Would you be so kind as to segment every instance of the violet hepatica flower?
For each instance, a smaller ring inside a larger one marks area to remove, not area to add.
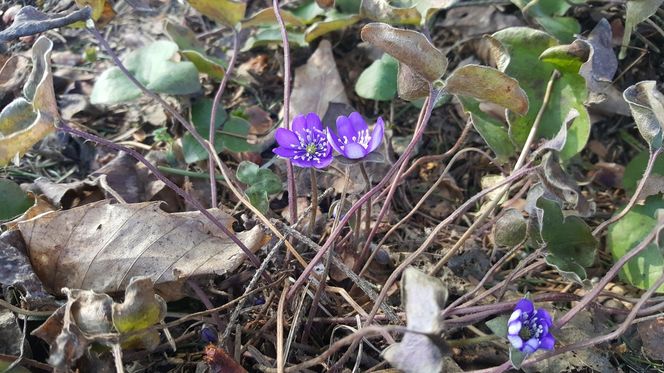
[[[535,310],[532,302],[527,299],[521,299],[516,306],[508,321],[508,333],[507,337],[513,347],[519,350],[526,355],[532,354],[539,349],[553,350],[556,339],[548,332],[552,324],[552,319],[546,310],[542,309]]]
[[[353,112],[348,117],[344,116],[339,116],[336,121],[337,134],[332,133],[332,131],[327,131],[327,137],[329,142],[336,151],[345,157],[351,159],[359,159],[363,158],[378,148],[382,140],[384,132],[384,121],[379,116],[371,134],[365,121],[359,113]]]
[[[293,119],[292,126],[292,131],[284,128],[277,129],[275,137],[279,146],[272,151],[279,156],[290,159],[296,166],[307,168],[311,167],[320,168],[327,167],[332,161],[332,149],[327,141],[326,132],[322,127],[321,119],[314,113],[310,113],[306,115],[298,115]]]

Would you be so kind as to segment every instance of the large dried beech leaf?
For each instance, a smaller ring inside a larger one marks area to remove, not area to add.
[[[404,337],[401,342],[392,345],[383,351],[383,357],[394,367],[408,373],[429,372],[433,373],[443,371],[443,356],[444,344],[436,338],[442,330],[442,320],[439,315],[441,309],[445,304],[447,297],[447,290],[440,279],[427,275],[411,266],[405,270],[401,280],[402,302],[406,311],[408,329],[421,333],[405,333]]]
[[[431,82],[440,78],[446,72],[448,61],[444,54],[439,50],[422,34],[415,31],[395,28],[385,23],[369,23],[362,28],[361,33],[362,39],[374,45],[385,52],[391,55],[401,62],[409,66],[412,70],[423,78]]]
[[[330,42],[327,40],[322,40],[317,49],[304,66],[299,67],[295,69],[295,76],[293,90],[291,95],[290,108],[290,117],[292,118],[298,114],[314,112],[322,118],[325,114],[329,105],[331,102],[342,103],[349,103],[342,81],[336,66]]]
[[[148,276],[154,281],[160,294],[169,301],[183,297],[183,281],[190,277],[225,273],[233,270],[246,259],[242,250],[199,213],[168,214],[160,210],[158,203],[147,203],[111,205],[104,201],[68,210],[48,213],[18,224],[28,246],[28,252],[35,271],[47,288],[57,292],[64,287],[79,288],[111,293],[121,291],[126,288],[131,278],[135,276]],[[237,234],[249,249],[256,251],[261,245],[264,237],[259,227]],[[227,214],[215,209],[209,211],[228,225],[233,222]]]
[[[656,81],[643,81],[629,87],[624,91],[623,96],[629,105],[631,111],[641,136],[646,140],[652,149],[662,147],[662,129],[664,126],[664,95],[656,89]]]
[[[55,126],[59,116],[53,86],[53,79],[50,66],[50,57],[53,44],[47,37],[40,37],[33,46],[32,53],[33,68],[23,91],[25,98],[18,98],[4,108],[0,114],[0,166],[5,165],[18,155],[22,155],[26,152],[36,143],[55,130]]]
[[[528,98],[524,90],[519,86],[519,82],[498,70],[487,66],[473,65],[466,65],[452,72],[446,81],[446,89],[449,93],[466,96],[470,96],[479,100],[492,102],[520,114],[525,114],[528,110]]]

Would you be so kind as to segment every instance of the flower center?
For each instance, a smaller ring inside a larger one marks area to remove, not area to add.
[[[312,155],[313,155],[316,153],[317,149],[317,145],[314,143],[309,143],[306,147],[305,149],[307,154]]]

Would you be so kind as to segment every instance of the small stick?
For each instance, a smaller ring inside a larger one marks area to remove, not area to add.
[[[310,221],[309,232],[313,235],[315,232],[316,217],[318,208],[318,190],[316,172],[315,168],[311,167],[310,170],[311,195],[311,203],[313,207],[310,212]]]

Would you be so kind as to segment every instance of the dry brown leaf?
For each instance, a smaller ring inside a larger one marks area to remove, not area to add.
[[[148,276],[155,282],[157,292],[168,301],[182,298],[184,281],[193,276],[199,277],[230,272],[239,266],[246,258],[242,250],[198,212],[167,214],[159,209],[159,203],[120,204],[111,205],[107,200],[68,210],[47,213],[33,219],[19,223],[19,228],[28,246],[27,250],[35,271],[46,287],[57,293],[64,287],[95,290],[101,292],[113,293],[124,290],[133,276]],[[256,251],[264,242],[265,234],[257,227],[249,231],[239,233],[238,238],[251,250]],[[230,229],[233,219],[227,214],[217,209],[210,209],[211,213]]]
[[[290,108],[290,117],[293,118],[296,114],[314,112],[322,118],[327,111],[329,103],[333,102],[340,103],[349,103],[343,84],[336,66],[330,42],[322,39],[316,51],[309,59],[305,65],[295,69],[295,76],[293,90],[291,95]]]

